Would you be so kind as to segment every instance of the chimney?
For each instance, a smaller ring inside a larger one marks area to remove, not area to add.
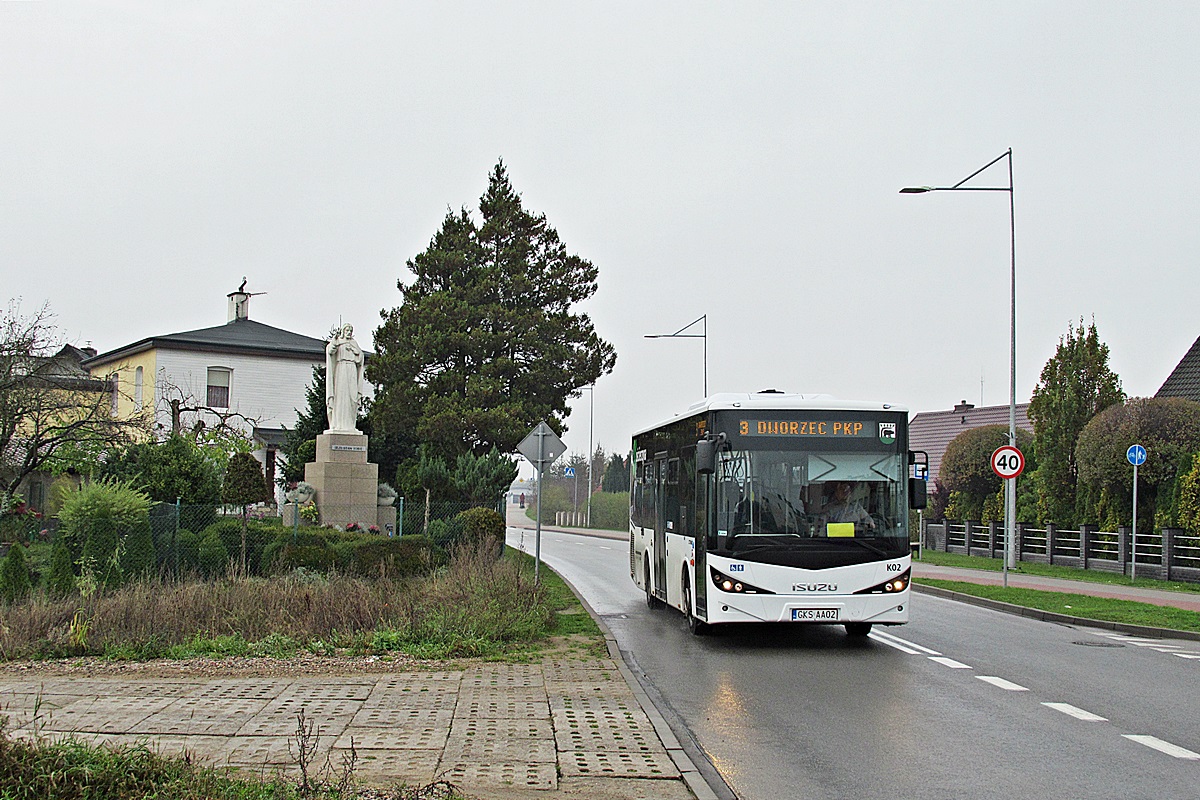
[[[231,323],[237,320],[249,320],[249,314],[248,307],[251,294],[246,289],[246,278],[244,277],[242,282],[238,289],[228,295],[227,323]]]
[[[955,406],[953,410],[956,412],[965,412],[974,408],[975,406],[972,404],[968,403],[963,399],[959,404]]]

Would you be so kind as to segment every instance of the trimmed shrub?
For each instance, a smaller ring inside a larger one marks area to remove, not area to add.
[[[58,599],[70,596],[76,591],[77,585],[69,550],[65,542],[60,537],[55,543],[52,550],[51,565],[46,581],[46,588],[49,595],[54,599]]]
[[[289,572],[299,567],[325,573],[337,563],[337,555],[326,533],[303,528],[299,532],[287,531],[281,532],[264,550],[262,559],[268,570],[273,573]]]
[[[629,492],[599,492],[592,495],[591,502],[591,528],[596,529],[629,532]]]
[[[121,558],[122,570],[126,580],[135,580],[146,576],[155,571],[157,564],[157,555],[152,538],[149,519],[134,526],[130,533],[126,537]]]
[[[101,586],[111,589],[118,588],[122,582],[122,573],[118,552],[120,544],[115,520],[108,518],[99,518],[92,521],[89,532],[82,551],[82,560],[85,569],[90,570]]]
[[[462,539],[471,544],[483,546],[483,542],[492,542],[497,558],[503,553],[506,529],[505,519],[500,513],[492,509],[484,508],[472,508],[458,514],[454,521],[460,527]]]
[[[0,599],[9,604],[22,600],[29,595],[32,585],[28,567],[25,560],[25,549],[20,543],[14,543],[10,548],[8,554],[0,564]]]
[[[196,534],[189,530],[180,530],[176,536],[176,544],[179,567],[183,572],[199,570],[200,565],[199,558],[199,551],[200,537]]]
[[[219,535],[214,531],[209,531],[200,539],[197,551],[197,561],[200,572],[208,577],[218,577],[227,570],[229,561],[229,552]]]
[[[400,578],[427,574],[436,563],[428,538],[421,536],[408,536],[400,538],[389,538],[372,535],[338,542],[333,545],[337,566],[342,572],[368,577]]]
[[[61,528],[60,535],[64,538],[73,557],[79,557],[94,525],[101,520],[109,520],[115,533],[130,529],[149,516],[150,499],[146,494],[121,481],[109,479],[103,479],[83,484],[77,489],[62,492],[62,507],[59,513]]]

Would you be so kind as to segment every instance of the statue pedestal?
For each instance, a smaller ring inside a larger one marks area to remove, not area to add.
[[[326,433],[317,436],[317,460],[305,465],[305,481],[316,489],[316,500],[322,524],[344,526],[355,522],[365,528],[378,523],[378,465],[367,462],[368,436],[355,433]]]

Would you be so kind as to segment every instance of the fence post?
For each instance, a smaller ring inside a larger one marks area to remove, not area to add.
[[[396,537],[399,538],[402,536],[403,527],[404,497],[398,497],[398,511],[397,520]]]
[[[172,547],[174,567],[174,577],[179,578],[179,555],[177,539],[179,529],[181,509],[181,496],[177,496],[177,500],[175,506],[174,522],[172,534]]]
[[[1122,566],[1122,574],[1129,574],[1130,538],[1130,530],[1129,526],[1118,526],[1117,532],[1118,536],[1118,560]]]
[[[1024,546],[1025,530],[1028,523],[1019,522],[1015,522],[1014,526],[1016,542],[1016,561],[1019,562],[1023,561]]]
[[[1165,527],[1161,529],[1162,537],[1162,564],[1164,572],[1164,578],[1167,582],[1172,580],[1171,573],[1171,569],[1174,558],[1174,550],[1175,536],[1182,531],[1182,529]]]
[[[949,552],[949,544],[950,538],[949,534],[951,522],[948,518],[943,518],[943,552]]]
[[[988,556],[995,559],[997,535],[997,523],[993,520],[989,522],[988,543]]]
[[[1080,547],[1081,565],[1084,570],[1088,569],[1090,549],[1091,549],[1091,538],[1092,534],[1097,527],[1089,524],[1080,524]]]
[[[299,511],[299,502],[298,498],[293,498],[294,510],[293,540],[293,544],[297,543],[298,536],[299,518],[300,520]]]
[[[1046,527],[1047,547],[1047,553],[1049,564],[1054,565],[1054,552],[1056,544],[1057,532],[1057,526],[1053,523],[1047,523]]]

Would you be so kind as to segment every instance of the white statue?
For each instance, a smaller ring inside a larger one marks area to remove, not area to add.
[[[364,355],[362,349],[354,339],[352,326],[345,323],[327,345],[326,399],[329,428],[325,433],[359,433],[356,426],[358,409],[362,390]]]

